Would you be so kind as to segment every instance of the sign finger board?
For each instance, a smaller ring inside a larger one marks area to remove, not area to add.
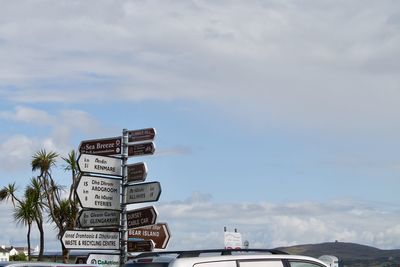
[[[126,204],[141,203],[149,202],[158,201],[159,198],[161,193],[161,187],[159,182],[151,182],[147,183],[144,183],[132,185],[128,185],[127,187],[126,198]]]
[[[81,176],[80,180],[77,187],[76,192],[80,203],[83,208],[94,209],[120,210],[120,192],[121,182],[119,179],[115,179],[103,177],[91,176]]]
[[[90,173],[99,174],[122,177],[122,166],[121,168],[122,160],[119,158],[111,157],[95,155],[91,154],[81,154],[78,158],[78,166],[80,171],[83,172]]]
[[[78,220],[81,228],[104,227],[119,226],[120,224],[120,211],[108,210],[99,210],[93,209],[91,210],[81,210],[79,214]]]
[[[152,240],[155,244],[154,243],[154,248],[156,248],[165,249],[167,246],[171,236],[168,227],[167,223],[158,223],[154,225],[147,226],[131,229],[128,230],[128,238],[133,238],[147,240]]]
[[[104,249],[109,250],[119,250],[120,248],[119,236],[119,232],[111,232],[91,231],[67,230],[62,237],[62,242],[67,249],[86,249],[91,250],[89,249],[102,250]]]
[[[129,211],[128,210],[126,214],[127,224],[128,229],[131,228],[140,227],[154,224],[156,223],[157,215],[158,215],[156,209],[152,206],[148,206],[150,207],[146,207]]]
[[[117,155],[121,154],[121,136],[120,136],[115,137],[98,139],[86,140],[81,142],[79,146],[79,152],[82,153],[100,155],[106,156],[111,155]]]

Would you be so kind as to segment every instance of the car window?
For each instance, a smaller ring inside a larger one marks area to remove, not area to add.
[[[283,264],[281,260],[253,260],[249,261],[239,261],[239,267],[283,267]]]
[[[321,267],[324,266],[316,263],[315,263],[307,261],[289,261],[290,267]]]
[[[236,262],[237,261],[218,261],[214,262],[210,262],[194,264],[194,266],[192,267],[237,267]]]

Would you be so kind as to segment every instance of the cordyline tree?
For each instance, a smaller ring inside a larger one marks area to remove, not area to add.
[[[62,158],[66,164],[64,169],[71,172],[71,177],[72,181],[69,190],[68,198],[61,199],[61,194],[63,189],[60,185],[56,183],[51,174],[51,168],[55,166],[56,160],[58,154],[54,152],[46,152],[45,150],[41,150],[34,155],[31,163],[32,171],[39,171],[37,179],[43,192],[42,196],[42,200],[45,204],[46,210],[49,216],[51,222],[55,224],[55,227],[58,232],[57,236],[60,241],[64,263],[67,263],[69,258],[69,250],[65,248],[61,240],[62,237],[65,231],[74,229],[76,225],[78,216],[79,208],[78,201],[74,193],[77,187],[79,175],[78,171],[76,154],[74,150],[69,153],[68,157]]]
[[[39,199],[40,191],[37,187],[35,189],[35,178],[31,178],[31,184],[27,186],[25,190],[23,199],[19,199],[16,195],[16,188],[15,183],[9,185],[4,187],[0,191],[0,201],[7,200],[11,200],[14,207],[14,211],[13,216],[15,221],[22,224],[26,225],[28,228],[27,234],[28,256],[28,260],[32,259],[31,258],[31,244],[30,239],[31,229],[33,222],[36,222],[38,228],[43,227],[43,219],[41,210],[42,206]],[[38,256],[38,260],[41,260],[43,256],[43,250]]]
[[[52,169],[55,165],[58,154],[54,152],[46,152],[46,150],[40,150],[33,156],[31,164],[33,171],[38,171],[39,175],[31,180],[30,185],[26,187],[23,200],[19,199],[16,195],[16,189],[15,184],[10,184],[0,190],[0,201],[9,200],[13,203],[14,209],[14,219],[18,222],[22,223],[28,226],[27,241],[30,254],[30,234],[32,223],[35,222],[38,228],[40,236],[40,241],[38,261],[43,260],[44,242],[43,214],[47,213],[50,222],[54,223],[56,230],[58,231],[57,235],[61,245],[63,258],[63,262],[67,263],[69,258],[69,252],[64,246],[61,239],[66,230],[71,230],[75,228],[77,221],[79,208],[78,201],[74,193],[78,183],[79,174],[77,166],[76,154],[73,149],[67,156],[62,158],[66,164],[64,170],[71,172],[71,177],[72,181],[69,190],[68,198],[61,198],[63,187],[56,183],[51,174]]]

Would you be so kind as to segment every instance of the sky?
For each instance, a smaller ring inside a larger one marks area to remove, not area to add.
[[[385,249],[400,248],[400,155],[400,123],[398,118],[400,109],[400,2],[396,0],[288,0],[212,1],[110,0],[0,1],[0,187],[15,182],[21,193],[35,173],[31,171],[30,160],[38,150],[55,151],[63,157],[85,140],[119,136],[124,129],[156,128],[156,153],[151,156],[129,158],[129,163],[146,162],[149,170],[146,182],[159,181],[163,190],[159,201],[152,203],[159,213],[158,222],[167,222],[172,234],[168,249],[219,248],[224,246],[223,229],[239,231],[252,248],[262,248],[337,241],[358,243]],[[26,228],[13,222],[11,203],[1,202],[0,244],[22,246],[26,244]],[[70,181],[60,158],[52,172],[57,181],[69,186]],[[54,225],[47,224],[46,250],[56,250],[61,247],[53,231]],[[32,234],[32,245],[38,244],[38,234],[35,228]],[[142,206],[136,203],[130,209]]]

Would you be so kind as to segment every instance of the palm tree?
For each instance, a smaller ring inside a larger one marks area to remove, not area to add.
[[[31,245],[30,238],[31,228],[32,224],[35,219],[35,203],[34,199],[28,197],[24,200],[19,202],[18,203],[14,211],[13,216],[15,220],[18,223],[28,226],[27,238],[28,250],[28,261],[30,261],[31,257]]]
[[[56,183],[51,174],[51,169],[55,164],[58,154],[54,152],[46,152],[45,150],[41,150],[34,155],[31,165],[33,171],[38,170],[40,174],[37,177],[38,183],[42,189],[44,202],[50,218],[55,225],[56,229],[58,229],[58,237],[61,244],[63,256],[63,261],[67,263],[69,256],[69,251],[64,246],[61,239],[66,230],[71,230],[75,228],[78,216],[78,203],[74,193],[78,184],[78,174],[79,172],[77,166],[76,154],[73,150],[69,153],[68,157],[63,159],[67,164],[64,170],[71,171],[72,177],[72,183],[71,185],[68,199],[61,199],[61,193],[64,188]]]
[[[39,261],[43,260],[44,248],[44,228],[43,211],[45,207],[44,198],[39,180],[37,178],[33,177],[29,186],[28,185],[25,191],[25,197],[31,199],[34,203],[34,208],[35,214],[34,219],[38,228],[39,232],[40,244],[39,248],[38,261]]]
[[[30,236],[31,228],[33,221],[37,219],[38,215],[37,213],[37,209],[39,205],[37,202],[37,197],[26,187],[25,194],[25,199],[21,200],[16,197],[16,193],[17,189],[15,183],[7,185],[0,190],[0,201],[6,201],[10,200],[12,203],[15,209],[13,214],[16,221],[23,224],[28,226],[27,240],[28,244],[28,260],[31,256],[30,243]],[[15,204],[17,201],[17,205]]]
[[[54,152],[47,153],[44,149],[37,152],[33,157],[31,162],[32,170],[33,171],[39,170],[40,173],[35,180],[32,189],[41,191],[39,199],[43,206],[37,211],[41,211],[44,206],[49,213],[51,220],[56,223],[57,227],[60,227],[57,224],[57,220],[55,220],[54,213],[54,207],[58,198],[59,192],[56,191],[55,183],[51,175],[51,168],[55,165],[58,154]],[[41,216],[37,218],[37,222],[40,234],[40,249],[39,253],[38,260],[43,257],[44,249],[44,238],[43,221],[43,217]]]

